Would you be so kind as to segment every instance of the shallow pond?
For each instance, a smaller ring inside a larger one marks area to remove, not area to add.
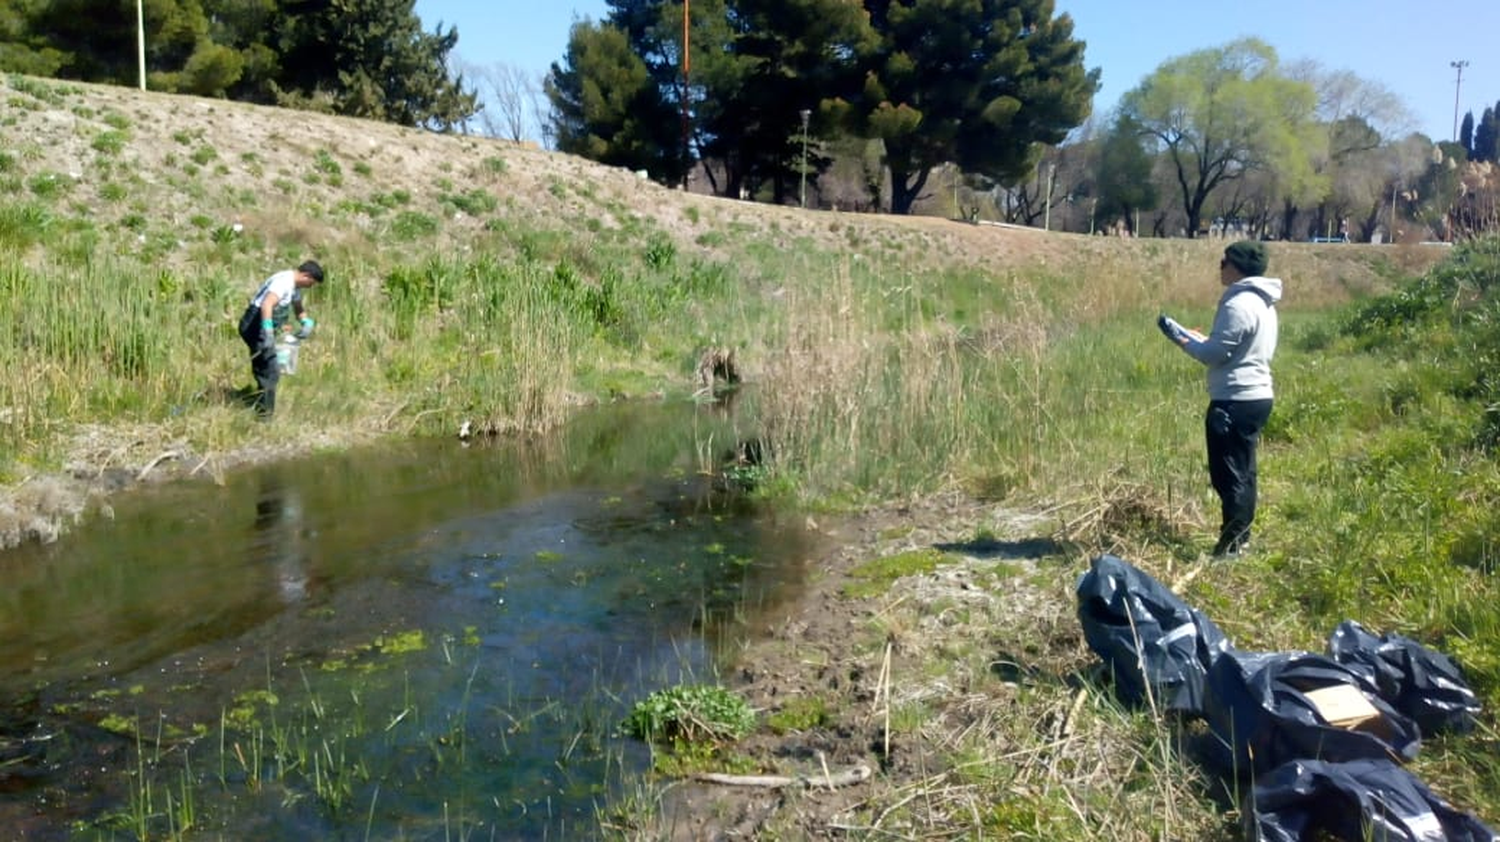
[[[233,474],[221,485],[195,480],[124,495],[113,502],[113,519],[96,518],[55,544],[0,553],[0,824],[22,838],[169,838],[174,835],[266,839],[574,839],[596,835],[601,806],[619,801],[621,783],[650,764],[647,748],[617,732],[632,703],[652,690],[684,681],[714,681],[718,657],[796,587],[814,547],[799,518],[756,510],[704,472],[742,435],[723,413],[690,406],[648,405],[589,411],[556,437],[533,443],[428,441],[311,457]]]

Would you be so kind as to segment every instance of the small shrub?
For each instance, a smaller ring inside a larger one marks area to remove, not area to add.
[[[506,172],[508,165],[504,158],[497,156],[492,156],[485,158],[482,162],[482,166],[484,170],[493,175],[498,175]]]
[[[199,166],[205,166],[210,162],[217,158],[218,154],[214,147],[207,145],[203,145],[196,148],[191,154],[191,160]]]
[[[315,156],[314,167],[317,171],[326,175],[342,175],[342,170],[341,166],[327,149],[321,149],[316,152]]]
[[[70,180],[64,176],[55,172],[45,171],[35,175],[27,181],[27,186],[31,193],[39,198],[53,198],[67,191],[70,186]]]
[[[362,177],[367,177],[371,176],[373,171],[371,166],[367,162],[361,161],[353,163],[352,168],[356,174]]]
[[[98,193],[102,200],[110,202],[117,202],[123,200],[129,195],[129,191],[125,186],[115,182],[108,182],[100,186]]]
[[[45,208],[37,205],[26,204],[0,206],[0,243],[16,246],[28,246],[42,240],[53,226],[55,220],[53,214]]]
[[[669,268],[675,261],[676,249],[672,241],[664,236],[657,236],[649,243],[644,253],[644,259],[647,265],[658,272]]]
[[[122,131],[116,130],[106,130],[95,136],[91,142],[91,146],[95,151],[105,155],[118,155],[124,148],[127,138],[126,134]]]
[[[392,225],[392,235],[401,240],[413,240],[418,238],[435,234],[439,229],[439,221],[430,216],[416,211],[407,210],[398,214]]]
[[[721,742],[737,740],[750,733],[755,728],[755,713],[744,698],[722,687],[703,685],[680,685],[655,692],[636,704],[622,725],[628,734],[649,742]]]
[[[114,129],[121,131],[127,130],[131,125],[131,121],[128,116],[115,112],[107,112],[101,117],[104,123]]]
[[[445,194],[440,201],[457,211],[473,216],[480,216],[493,211],[497,208],[498,202],[495,197],[483,189],[475,188],[460,194]]]

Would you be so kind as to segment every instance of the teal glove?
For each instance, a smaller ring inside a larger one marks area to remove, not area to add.
[[[310,337],[315,326],[314,320],[310,317],[304,316],[300,321],[300,329],[294,334],[298,340],[304,340]]]

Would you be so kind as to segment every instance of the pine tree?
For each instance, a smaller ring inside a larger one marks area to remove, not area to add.
[[[1486,108],[1478,125],[1474,132],[1470,149],[1470,157],[1472,161],[1493,163],[1500,162],[1500,102],[1493,108]]]
[[[942,0],[869,0],[864,4],[879,42],[865,58],[866,86],[854,102],[851,115],[857,130],[884,141],[892,185],[892,213],[908,213],[935,165],[951,161],[964,170],[1004,182],[1028,173],[1034,161],[1036,144],[1057,144],[1089,115],[1099,76],[1083,67],[1084,43],[1072,38],[1072,19],[1066,14],[1054,18],[1052,0],[973,0],[961,4]]]

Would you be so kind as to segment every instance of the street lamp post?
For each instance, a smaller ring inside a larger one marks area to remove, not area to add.
[[[800,170],[801,176],[801,182],[799,194],[799,207],[806,208],[807,153],[809,122],[811,113],[809,109],[802,109],[799,113],[801,118],[802,138],[802,149]]]
[[[1454,121],[1453,128],[1453,141],[1458,141],[1458,117],[1460,93],[1463,69],[1470,64],[1467,60],[1450,61],[1450,66],[1456,70],[1457,74],[1455,89]]]
[[[138,83],[140,91],[146,90],[145,40],[143,5],[142,0],[137,0],[137,47],[138,69]]]

